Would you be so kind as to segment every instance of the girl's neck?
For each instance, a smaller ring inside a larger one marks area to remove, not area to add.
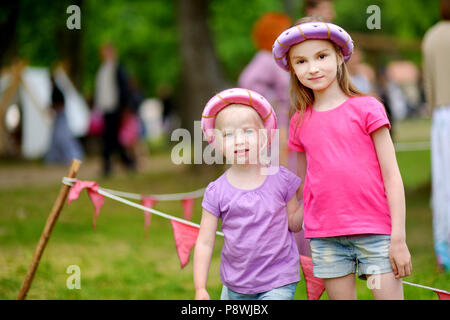
[[[344,102],[348,97],[342,90],[339,85],[339,84],[336,78],[326,89],[313,91],[314,96],[313,109],[317,110],[322,111],[328,110],[338,106]]]
[[[259,176],[264,165],[260,164],[232,164],[229,170],[232,175],[237,175],[249,177],[250,176]]]
[[[267,177],[267,174],[264,174],[262,169],[265,165],[257,165],[253,164],[251,165],[233,165],[228,169],[226,174],[226,178],[230,184],[239,189],[246,190],[251,190],[261,187]]]

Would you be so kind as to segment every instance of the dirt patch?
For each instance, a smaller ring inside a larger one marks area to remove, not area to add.
[[[62,178],[67,174],[70,165],[48,165],[41,163],[33,162],[19,161],[17,164],[11,163],[0,165],[0,189],[4,189],[31,186],[42,186],[53,185],[61,182]],[[182,166],[178,166],[172,163],[168,154],[140,157],[138,161],[138,172],[144,172],[149,173],[154,172],[182,170]],[[101,157],[89,157],[83,161],[77,178],[88,180],[97,180],[102,178]],[[127,175],[126,171],[119,162],[114,162],[113,167],[113,176]]]

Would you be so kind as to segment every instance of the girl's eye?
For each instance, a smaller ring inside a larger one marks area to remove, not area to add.
[[[298,64],[302,64],[306,61],[302,59],[301,60],[297,60],[296,64],[297,63]]]
[[[323,59],[328,55],[324,54],[320,54],[319,57],[319,59]]]
[[[252,134],[253,133],[253,129],[246,129],[245,132],[247,134]]]
[[[224,137],[231,137],[232,135],[232,133],[230,132],[226,132],[225,134],[224,132]]]

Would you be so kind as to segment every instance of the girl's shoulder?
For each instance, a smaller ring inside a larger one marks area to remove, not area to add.
[[[301,180],[295,173],[288,169],[280,165],[277,173],[279,180],[281,180],[282,183],[285,183],[289,184],[296,180],[300,179]]]
[[[216,192],[221,189],[221,188],[225,181],[224,182],[226,172],[225,172],[215,180],[210,182],[206,187],[205,189],[205,193],[211,193]]]
[[[354,104],[357,106],[362,106],[360,107],[369,106],[376,106],[383,105],[376,97],[369,95],[363,95],[365,96],[360,96],[350,97],[349,102],[349,103]]]
[[[377,98],[373,96],[367,95],[363,96],[351,97],[349,100],[349,104],[353,106],[353,109],[357,112],[361,114],[366,115],[371,112],[380,110],[385,109],[385,108],[382,102]]]

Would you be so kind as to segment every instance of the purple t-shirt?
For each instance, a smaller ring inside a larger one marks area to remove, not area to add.
[[[231,185],[226,178],[226,172],[207,186],[202,203],[203,208],[222,220],[222,230],[225,236],[224,244],[222,248],[220,274],[223,284],[234,291],[245,294],[251,294],[263,292],[300,280],[298,251],[293,234],[288,229],[288,219],[286,207],[287,202],[294,196],[301,183],[301,179],[287,169],[280,166],[278,171],[272,175],[268,175],[260,187],[250,190],[239,189]]]

